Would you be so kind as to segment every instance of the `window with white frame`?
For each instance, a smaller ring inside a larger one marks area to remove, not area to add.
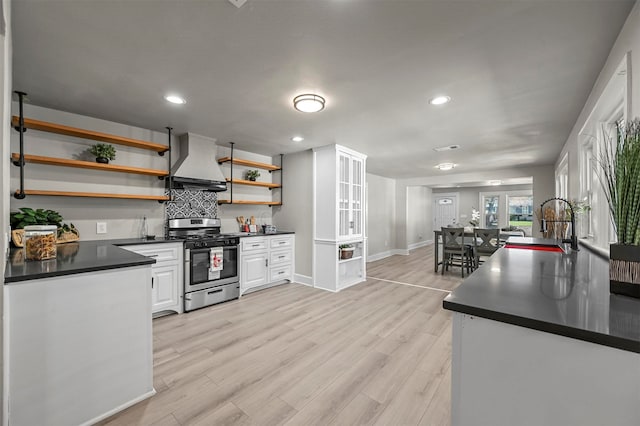
[[[568,183],[569,173],[569,165],[568,154],[566,152],[556,170],[556,196],[562,198],[567,198],[569,193]]]

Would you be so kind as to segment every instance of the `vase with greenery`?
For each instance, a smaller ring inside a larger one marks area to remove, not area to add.
[[[259,176],[260,176],[260,172],[257,170],[249,170],[246,172],[246,176],[247,180],[252,181],[256,181]]]
[[[600,151],[597,161],[599,171],[598,175],[608,202],[611,217],[617,236],[617,244],[610,244],[610,292],[640,298],[640,120],[636,118],[628,123],[624,128],[618,128],[616,134],[616,141],[609,140]]]
[[[98,143],[90,147],[89,152],[96,157],[96,162],[105,164],[109,164],[109,160],[115,160],[116,156],[116,150],[113,145],[107,144]]]
[[[17,212],[10,212],[10,225],[12,230],[18,229],[22,229],[26,226],[37,225],[54,225],[61,228],[63,218],[58,212],[51,210],[39,209],[35,209],[24,207]]]

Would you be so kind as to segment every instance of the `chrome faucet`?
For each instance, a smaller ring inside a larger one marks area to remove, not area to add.
[[[571,243],[571,249],[579,251],[578,242],[575,232],[575,216],[573,208],[570,202],[563,198],[555,197],[545,201],[541,204],[541,208],[540,212],[542,216],[541,223],[541,232],[546,232],[548,228],[547,227],[547,223],[550,222],[554,223],[561,222],[571,222],[571,237],[568,239],[562,237],[562,243]],[[544,205],[549,202],[555,200],[562,201],[566,203],[569,207],[571,214],[570,220],[548,220],[544,219]]]

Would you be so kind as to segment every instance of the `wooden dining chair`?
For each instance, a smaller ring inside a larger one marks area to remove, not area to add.
[[[478,268],[481,262],[481,257],[489,257],[500,248],[500,229],[496,228],[483,229],[481,228],[474,228],[474,267]]]
[[[469,274],[473,268],[474,257],[472,247],[464,244],[464,228],[456,228],[442,227],[441,229],[443,241],[443,256],[442,275],[451,266],[459,266],[461,269],[461,274],[464,279],[465,267]]]

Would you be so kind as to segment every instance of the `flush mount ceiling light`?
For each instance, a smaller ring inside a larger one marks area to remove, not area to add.
[[[319,95],[311,94],[304,94],[296,96],[293,100],[293,104],[295,109],[302,112],[309,113],[318,112],[324,109],[325,103],[325,99]]]
[[[445,171],[450,170],[456,167],[457,165],[453,163],[441,163],[434,167],[442,171]]]
[[[185,104],[186,102],[187,101],[183,98],[179,96],[175,95],[167,95],[166,97],[165,95],[165,100],[171,103],[178,104]]]
[[[450,97],[445,95],[441,95],[433,98],[428,101],[432,105],[442,105],[447,103],[451,101]]]
[[[489,184],[493,186],[501,185],[501,180],[491,180],[493,181],[489,181]]]
[[[295,136],[290,139],[294,142],[301,142],[305,139],[301,136]]]

